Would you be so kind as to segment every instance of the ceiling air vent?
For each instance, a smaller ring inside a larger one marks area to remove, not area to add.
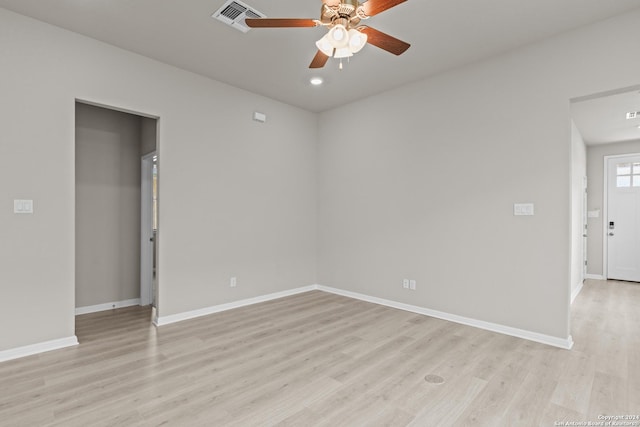
[[[630,112],[626,113],[626,119],[631,119],[640,118],[640,112]]]
[[[237,0],[228,0],[222,6],[222,7],[212,14],[212,17],[224,23],[245,33],[251,29],[245,24],[245,18],[262,18],[267,16],[251,7]]]

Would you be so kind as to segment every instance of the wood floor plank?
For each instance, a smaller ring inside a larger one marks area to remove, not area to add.
[[[626,378],[616,377],[596,371],[590,397],[589,408],[587,414],[589,419],[597,420],[599,415],[614,415],[631,414],[628,404]],[[637,412],[640,408],[634,408]]]
[[[501,424],[516,427],[526,427],[539,425],[543,420],[545,409],[557,385],[556,381],[540,376],[535,370],[534,372],[528,371],[526,376],[520,387],[516,390],[514,396],[509,405],[505,414],[502,418]]]
[[[283,420],[275,424],[274,423],[274,427],[296,427],[306,425],[317,425],[322,418],[322,416],[306,407],[302,407],[299,411]]]
[[[549,402],[544,411],[542,417],[542,419],[538,425],[540,427],[544,427],[566,425],[567,422],[588,422],[586,415],[555,404],[556,403]],[[595,422],[599,420],[591,420]]]
[[[595,368],[596,364],[594,355],[587,355],[576,352],[572,352],[569,357],[566,370],[558,379],[556,388],[551,398],[551,402],[557,405],[571,410],[581,414],[586,415],[588,410],[591,392],[595,375]]]
[[[504,360],[504,365],[498,368],[488,381],[481,394],[471,401],[466,409],[456,421],[456,425],[501,425],[502,421],[511,404],[515,397],[516,392],[521,388],[528,373],[526,369],[526,361],[518,357]]]
[[[464,376],[466,377],[458,377],[442,385],[422,385],[426,387],[431,387],[434,391],[429,399],[423,402],[422,406],[415,418],[409,425],[412,427],[431,426],[448,426],[455,425],[456,421],[468,407],[470,403],[476,399],[482,392],[486,386],[487,382],[478,378]]]

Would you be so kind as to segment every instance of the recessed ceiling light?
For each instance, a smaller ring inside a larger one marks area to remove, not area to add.
[[[314,77],[310,79],[310,83],[315,86],[318,86],[322,84],[323,83],[323,79],[319,77]]]

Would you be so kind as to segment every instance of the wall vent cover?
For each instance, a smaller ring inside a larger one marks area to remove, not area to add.
[[[227,0],[217,11],[212,14],[212,17],[224,23],[245,33],[251,29],[245,23],[245,18],[263,18],[267,16],[238,0]]]

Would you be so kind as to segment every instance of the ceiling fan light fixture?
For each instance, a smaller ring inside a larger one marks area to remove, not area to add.
[[[408,0],[322,0],[320,19],[300,18],[276,18],[254,17],[245,19],[246,25],[251,28],[286,28],[309,27],[323,27],[327,32],[323,37],[315,42],[318,49],[309,66],[312,69],[321,68],[325,66],[329,58],[347,58],[359,52],[367,43],[395,55],[401,55],[409,48],[410,44],[368,26],[359,26],[360,22],[403,3]],[[339,67],[342,68],[342,60]]]
[[[333,56],[334,47],[333,46],[330,42],[327,34],[319,40],[316,43],[317,48],[325,55],[330,57]]]

